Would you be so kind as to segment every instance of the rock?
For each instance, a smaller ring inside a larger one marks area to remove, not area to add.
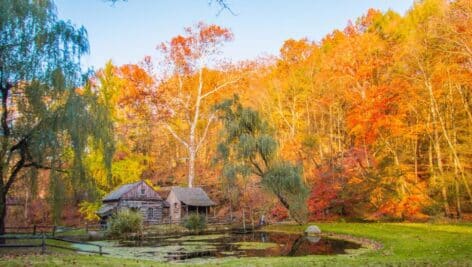
[[[318,243],[321,239],[321,237],[317,236],[307,236],[305,237],[310,243],[314,244]]]
[[[321,231],[319,227],[315,225],[311,225],[306,228],[305,233],[307,235],[312,235],[321,234]]]
[[[104,238],[104,234],[103,232],[95,231],[90,231],[89,230],[88,235],[89,240],[99,240]]]

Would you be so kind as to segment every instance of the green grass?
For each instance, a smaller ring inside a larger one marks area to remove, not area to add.
[[[209,265],[230,266],[242,265],[247,266],[371,266],[472,266],[472,224],[446,224],[448,225],[401,223],[318,223],[322,231],[371,239],[379,242],[384,246],[379,250],[362,250],[365,252],[345,255],[331,256],[320,256],[257,258],[231,258],[201,261]],[[41,256],[21,256],[0,258],[0,266],[68,266],[72,265],[84,266],[164,266],[169,264],[150,261],[131,260],[106,257],[72,254],[52,254]],[[266,230],[299,233],[307,226],[287,225],[275,225],[266,227]]]

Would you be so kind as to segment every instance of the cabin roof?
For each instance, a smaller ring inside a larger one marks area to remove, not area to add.
[[[127,184],[122,185],[114,190],[108,194],[103,198],[103,201],[110,201],[119,200],[124,194],[128,192],[136,186],[142,182],[143,181],[140,181],[138,182]]]
[[[96,213],[102,217],[106,215],[111,214],[112,211],[117,207],[117,203],[110,203],[112,204],[107,203],[105,205],[104,203]]]
[[[198,187],[186,188],[188,187],[172,187],[171,191],[174,193],[177,199],[187,205],[192,206],[213,206],[217,204],[211,200],[202,188]]]
[[[140,181],[136,182],[122,185],[114,190],[108,194],[103,198],[103,202],[117,201],[121,199],[123,195],[130,191],[140,184],[143,183],[147,185],[153,190],[156,191],[144,181]],[[163,199],[159,196],[158,197],[158,201],[159,200]]]

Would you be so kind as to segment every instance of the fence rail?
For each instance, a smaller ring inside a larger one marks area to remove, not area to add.
[[[101,245],[65,239],[63,238],[59,238],[52,236],[48,236],[43,233],[40,235],[0,235],[0,240],[4,240],[5,244],[0,244],[0,249],[7,248],[30,248],[41,247],[41,253],[44,254],[47,247],[51,247],[63,249],[70,250],[78,252],[93,253],[101,255],[109,254],[105,252],[104,253]],[[62,246],[57,244],[49,244],[45,241],[52,240],[64,242],[70,244],[80,244],[95,247],[99,250],[91,250],[75,248],[70,247],[66,246]],[[26,243],[28,244],[6,244],[6,240],[37,240],[41,240],[41,244]]]
[[[57,226],[53,225],[38,225],[34,224],[36,225],[26,226],[25,226],[5,227],[5,231],[9,233],[22,233],[27,234],[31,233],[35,235],[40,232],[48,232],[55,233]]]
[[[29,226],[9,226],[5,227],[5,232],[9,234],[30,234],[35,235],[45,233],[52,235],[53,237],[57,234],[64,233],[76,230],[83,230],[86,232],[93,231],[97,231],[104,230],[105,225],[99,224],[89,224],[87,223],[83,225],[74,227],[72,226],[46,225],[42,225],[36,224]],[[164,218],[160,220],[147,222],[143,225],[146,227],[156,225],[163,225],[178,224],[182,223],[185,219],[185,217],[178,220],[172,220],[169,218]],[[236,223],[236,219],[231,220],[230,218],[210,217],[210,216],[206,218],[207,224],[215,225]]]

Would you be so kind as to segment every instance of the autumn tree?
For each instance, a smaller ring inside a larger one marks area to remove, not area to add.
[[[110,142],[111,133],[106,126],[109,120],[108,114],[98,105],[94,94],[78,94],[76,89],[83,82],[80,67],[80,57],[89,50],[85,29],[76,27],[57,18],[55,6],[52,1],[20,1],[2,1],[0,5],[1,20],[0,53],[0,88],[2,104],[1,111],[0,189],[0,234],[5,233],[6,199],[10,190],[19,177],[31,177],[34,185],[36,169],[47,169],[50,174],[51,193],[54,197],[55,188],[61,187],[60,179],[70,179],[78,185],[86,179],[84,171],[83,157],[90,137],[95,140],[94,145],[103,147],[106,152],[105,163],[109,161],[113,146]],[[67,151],[71,146],[72,161],[67,161]]]
[[[193,28],[185,28],[185,34],[173,38],[170,42],[161,44],[159,48],[165,57],[166,68],[170,70],[170,75],[163,86],[168,91],[172,93],[172,98],[168,103],[169,112],[170,116],[166,124],[166,128],[176,140],[184,146],[187,151],[188,161],[188,186],[193,187],[195,178],[195,166],[198,153],[205,141],[209,130],[216,116],[211,110],[208,99],[220,91],[237,82],[239,78],[228,75],[210,81],[211,71],[207,66],[218,54],[223,44],[231,40],[233,36],[230,30],[214,25],[207,25],[201,22]]]
[[[95,180],[97,188],[102,194],[108,192],[118,185],[135,181],[146,178],[144,174],[153,164],[152,158],[153,146],[153,130],[160,118],[156,113],[161,112],[156,109],[159,98],[155,96],[157,85],[153,77],[141,66],[134,64],[129,64],[121,66],[115,66],[109,61],[103,69],[99,70],[91,80],[91,90],[95,91],[99,102],[107,109],[113,120],[113,129],[116,145],[116,149],[113,160],[111,177],[108,177],[101,164],[103,157],[101,151],[92,151],[86,156],[88,174]]]
[[[471,70],[467,66],[467,45],[471,43],[471,35],[467,33],[461,24],[457,24],[457,16],[462,16],[462,23],[471,23],[463,14],[470,14],[471,8],[458,1],[453,3],[437,0],[418,2],[405,19],[405,26],[409,31],[404,45],[405,56],[402,60],[406,63],[405,74],[410,77],[409,81],[411,88],[415,89],[416,96],[425,101],[419,102],[417,109],[424,124],[425,142],[426,152],[431,178],[430,185],[439,189],[444,212],[448,217],[453,213],[450,204],[450,197],[454,195],[456,213],[460,218],[461,210],[461,190],[470,203],[472,197],[469,175],[465,167],[465,162],[469,161],[468,149],[463,146],[470,135],[469,121],[470,106],[464,97],[464,89],[470,87],[470,81],[467,77]],[[455,188],[451,193],[450,188]]]

